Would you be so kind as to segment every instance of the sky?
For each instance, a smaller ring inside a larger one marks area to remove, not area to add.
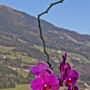
[[[59,4],[53,7],[52,8],[49,12],[50,13],[46,14],[43,16],[41,18],[49,22],[58,27],[64,28],[72,31],[75,31],[81,34],[89,34],[90,36],[90,0],[64,0],[63,4]],[[17,10],[25,12],[33,16],[37,17],[37,15],[46,10],[50,4],[51,3],[56,2],[54,1],[59,1],[57,0],[0,0],[0,4],[2,4],[8,6]]]

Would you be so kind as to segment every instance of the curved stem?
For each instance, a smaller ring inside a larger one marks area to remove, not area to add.
[[[63,3],[64,0],[62,0],[55,2],[50,4],[50,5],[45,11],[38,15],[38,26],[40,31],[40,35],[41,41],[42,39],[44,53],[46,54],[47,58],[47,64],[48,62],[50,69],[51,67],[51,65],[49,61],[49,55],[46,50],[46,44],[42,34],[42,30],[41,26],[40,17],[45,14],[48,13],[51,8],[55,5],[61,3]]]

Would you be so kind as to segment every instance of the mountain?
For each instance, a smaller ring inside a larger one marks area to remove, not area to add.
[[[2,5],[0,5],[0,63],[4,63],[7,67],[10,66],[20,68],[20,67],[22,63],[23,68],[29,68],[29,65],[35,64],[37,61],[42,60],[46,61],[46,57],[42,50],[43,49],[41,40],[40,39],[39,35],[39,31],[38,27],[37,18],[27,14],[23,12],[18,11],[6,6]],[[70,57],[67,58],[70,60],[67,60],[71,63],[72,67],[78,70],[80,74],[80,80],[90,84],[90,71],[88,70],[90,67],[90,35],[82,35],[76,32],[68,30],[63,28],[59,28],[43,20],[41,20],[41,24],[43,32],[44,40],[45,38],[48,54],[49,52],[51,62],[55,64],[58,62],[57,54],[58,54],[60,58],[64,52],[67,52]],[[69,59],[71,58],[72,60]]]

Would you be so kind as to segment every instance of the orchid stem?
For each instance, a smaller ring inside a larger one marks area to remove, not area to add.
[[[45,54],[46,54],[47,58],[47,62],[50,68],[51,68],[52,65],[50,63],[49,58],[50,60],[49,55],[46,49],[46,43],[43,37],[42,32],[41,24],[40,17],[45,14],[48,13],[51,8],[55,5],[61,3],[63,3],[64,0],[61,0],[56,2],[50,4],[50,5],[45,11],[38,15],[38,25],[40,33],[40,37],[42,41],[43,45],[43,49]]]

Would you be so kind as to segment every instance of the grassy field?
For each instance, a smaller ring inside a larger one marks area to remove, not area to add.
[[[17,85],[16,88],[12,88],[4,89],[0,89],[1,90],[32,90],[30,87],[30,85],[25,85],[27,84],[23,85]],[[63,88],[62,88],[59,90],[67,90]]]
[[[31,58],[32,57],[27,56],[27,54],[23,52],[16,52],[12,50],[16,48],[14,47],[9,47],[1,46],[0,44],[0,57],[6,57],[12,60],[17,59],[17,57],[22,59],[22,61],[27,62],[37,62]],[[86,63],[90,63],[90,60],[88,60],[83,56],[79,54],[73,53],[68,52],[68,56],[69,56],[73,57],[71,58],[80,62],[82,62],[82,61]],[[62,58],[62,54],[63,55],[65,51],[60,51],[60,52],[55,50],[51,51],[53,50],[47,48],[48,53],[49,51],[50,57],[50,58],[54,60],[55,61],[59,61],[57,57],[55,56],[59,55],[60,58]],[[34,48],[42,52],[43,52],[43,47],[35,45],[33,48]],[[73,65],[71,61],[70,62],[70,57],[67,57],[67,61],[71,64],[72,67]]]
[[[28,57],[26,53],[22,52],[16,52],[12,49],[15,49],[15,47],[10,47],[0,46],[0,57],[4,58],[8,58],[12,60],[12,62],[15,58],[16,60],[18,56],[19,57],[23,60],[21,61],[27,62],[31,62],[35,63],[38,61],[36,61],[30,57],[29,56]],[[90,63],[90,60],[88,60],[83,56],[79,54],[73,53],[68,52],[68,54],[67,61],[71,64],[69,65],[73,66],[73,63],[71,61],[69,56],[71,56],[71,58],[80,62],[84,61],[86,63]],[[50,57],[51,58],[53,59],[51,60],[59,61],[57,57],[56,58],[57,54],[61,59],[62,57],[62,56],[64,53],[64,51],[60,51],[52,50],[47,48],[48,53],[49,51]],[[7,89],[0,89],[1,90],[32,90],[30,87],[30,85],[23,84],[25,85],[17,85],[16,88],[13,88],[9,89],[11,88]],[[18,72],[18,73],[24,76],[25,79],[28,75],[29,74],[24,71],[19,71]],[[36,49],[41,51],[42,53],[43,51],[43,47],[39,46],[34,46],[35,49],[36,47]],[[66,89],[62,89],[62,88],[59,90],[64,90]],[[78,89],[81,90],[86,90],[84,89]]]
[[[25,85],[27,84],[23,85],[17,85],[16,88],[12,88],[4,89],[0,89],[1,90],[32,90],[30,87],[30,85]]]
[[[35,62],[32,58],[26,55],[26,53],[22,52],[16,52],[13,50],[17,47],[11,47],[1,46],[0,44],[0,57],[4,58],[8,58],[12,60],[17,59],[17,57],[20,58],[22,58],[22,61],[27,62]]]
[[[30,85],[25,84],[23,85],[17,85],[16,88],[12,88],[4,89],[0,89],[1,90],[32,90],[30,87]],[[61,90],[68,90],[62,87],[62,88],[59,89]],[[80,88],[78,89],[80,90],[84,90],[86,89]]]
[[[90,60],[86,60],[88,59],[84,56],[76,53],[73,53],[67,52],[68,54],[67,60],[70,64],[72,67],[73,65],[70,59],[70,58],[80,62],[81,63],[82,62],[86,63],[90,63]],[[58,51],[47,48],[47,50],[49,54],[51,59],[55,61],[59,61],[57,57],[56,58],[57,54],[61,59],[62,57],[62,55],[66,52],[61,50]],[[36,46],[33,47],[42,52],[43,52],[43,47],[41,46],[34,45]],[[90,46],[90,43],[89,44]]]

